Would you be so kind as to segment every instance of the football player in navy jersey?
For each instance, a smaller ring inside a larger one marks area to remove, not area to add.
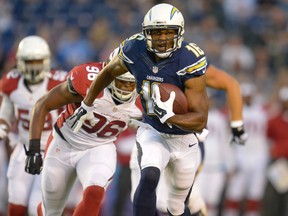
[[[229,111],[230,116],[230,123],[232,135],[231,141],[239,145],[244,145],[248,138],[248,135],[245,131],[243,120],[242,109],[243,105],[242,98],[238,81],[226,72],[209,63],[206,72],[206,86],[214,89],[221,90],[226,92],[227,103]],[[194,183],[187,205],[192,216],[207,216],[206,206],[202,197],[202,191],[199,191],[200,188]],[[170,179],[169,176],[166,176],[162,173],[158,184],[156,193],[157,197],[157,208],[159,212],[159,215],[166,215],[167,211],[166,197],[166,178]],[[131,195],[133,201],[134,194],[140,178],[140,171],[137,159],[137,146],[135,145],[132,150],[131,158],[130,160],[131,178],[132,182]],[[138,122],[133,121],[135,127],[139,127]],[[207,155],[205,152],[205,157],[202,162],[207,159]],[[204,142],[205,149],[207,148],[205,143]]]
[[[200,159],[200,152],[195,132],[201,132],[207,123],[208,109],[208,102],[205,85],[205,74],[207,63],[204,53],[196,44],[183,42],[184,26],[184,20],[180,10],[169,4],[158,4],[150,9],[144,18],[142,28],[144,34],[137,34],[124,41],[120,46],[118,57],[114,57],[110,63],[103,69],[97,78],[93,81],[89,91],[79,107],[72,117],[74,121],[72,127],[76,133],[81,127],[84,121],[92,118],[93,102],[100,92],[112,82],[115,78],[128,70],[136,77],[137,91],[140,95],[144,112],[143,117],[143,124],[138,128],[136,140],[137,140],[139,164],[141,168],[141,178],[133,200],[133,216],[154,216],[156,212],[156,189],[161,172],[165,169],[170,181],[168,188],[167,207],[170,215],[191,215],[185,207],[185,201],[193,182]],[[181,88],[187,97],[189,109],[188,113],[179,115],[173,112],[172,105],[175,98],[175,92],[171,93],[168,101],[161,101],[158,83],[171,83]]]

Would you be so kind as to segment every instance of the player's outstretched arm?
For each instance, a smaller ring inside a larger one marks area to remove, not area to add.
[[[79,102],[82,100],[82,96],[73,94],[69,91],[68,87],[68,83],[67,81],[55,87],[37,101],[33,108],[31,117],[29,135],[30,139],[40,139],[42,130],[44,126],[45,120],[46,115],[52,110],[58,109],[70,103]]]
[[[248,137],[244,129],[244,126],[242,113],[243,103],[241,94],[240,90],[240,86],[237,80],[233,77],[224,71],[210,64],[206,71],[206,86],[216,89],[223,90],[227,93],[227,100],[230,113],[231,127],[233,137],[232,141],[242,145],[245,144]]]
[[[32,110],[29,132],[29,149],[26,149],[26,146],[24,145],[26,155],[25,168],[26,172],[34,175],[36,174],[40,174],[42,167],[43,163],[42,156],[40,152],[40,139],[42,130],[44,126],[46,115],[51,111],[62,107],[67,104],[75,102],[79,102],[82,100],[82,96],[78,95],[74,95],[69,92],[67,81],[55,87],[37,101]]]

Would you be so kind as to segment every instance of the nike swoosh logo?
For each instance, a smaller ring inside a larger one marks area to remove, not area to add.
[[[189,148],[190,148],[198,143],[193,143],[195,144],[189,144]]]

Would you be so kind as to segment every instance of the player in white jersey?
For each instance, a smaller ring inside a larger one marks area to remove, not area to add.
[[[0,112],[0,139],[6,138],[14,118],[17,122],[18,136],[19,138],[18,143],[15,147],[11,156],[7,175],[8,177],[8,190],[9,196],[8,215],[13,216],[26,215],[27,205],[29,208],[28,213],[32,215],[36,215],[37,203],[41,198],[41,190],[31,193],[36,181],[41,176],[32,176],[24,172],[25,152],[22,146],[29,144],[29,123],[31,116],[31,110],[36,101],[56,85],[66,80],[67,72],[50,70],[50,51],[47,42],[39,36],[28,36],[21,40],[18,47],[16,55],[17,63],[17,68],[10,71],[3,76],[1,88],[3,99]],[[51,131],[53,124],[59,114],[56,110],[47,114],[45,121],[45,126],[42,134],[41,151],[44,151],[46,141]]]
[[[83,188],[83,199],[76,208],[73,215],[98,215],[101,202],[103,198],[105,190],[113,178],[116,167],[116,149],[114,142],[121,131],[125,130],[128,126],[130,118],[141,118],[142,113],[135,104],[137,95],[135,89],[135,78],[128,72],[118,77],[108,88],[104,89],[103,94],[94,101],[92,114],[89,118],[90,121],[85,121],[78,134],[72,132],[71,125],[74,121],[71,117],[73,113],[78,106],[85,95],[91,83],[98,75],[105,63],[94,62],[76,66],[70,71],[68,81],[55,88],[43,97],[36,103],[30,124],[30,144],[33,150],[33,146],[39,146],[41,133],[44,123],[44,118],[47,112],[62,106],[66,104],[66,109],[60,114],[57,121],[54,126],[53,133],[49,141],[49,146],[45,155],[43,170],[42,188],[43,198],[42,205],[39,205],[38,212],[39,215],[61,215],[63,211],[68,194],[77,176]],[[33,172],[33,168],[41,170],[41,158],[36,155],[29,157],[26,166],[29,172]]]
[[[255,216],[260,215],[261,203],[264,191],[265,183],[265,172],[268,161],[268,141],[266,135],[267,122],[268,116],[262,104],[256,101],[256,86],[251,83],[244,83],[240,85],[244,103],[243,112],[244,121],[249,137],[245,146],[233,146],[235,156],[236,172],[232,177],[229,182],[226,194],[225,211],[225,216],[231,216],[238,215],[241,208],[242,201],[245,201],[244,215]]]

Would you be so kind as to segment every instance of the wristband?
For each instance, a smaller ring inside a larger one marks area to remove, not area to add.
[[[93,105],[91,106],[87,106],[84,102],[83,100],[81,103],[81,106],[88,112],[94,111],[92,110],[94,109]]]
[[[236,128],[242,126],[243,126],[244,122],[243,124],[243,120],[239,120],[235,121],[231,121],[230,125],[232,128]]]
[[[30,139],[29,144],[29,151],[34,152],[40,153],[40,139]]]

